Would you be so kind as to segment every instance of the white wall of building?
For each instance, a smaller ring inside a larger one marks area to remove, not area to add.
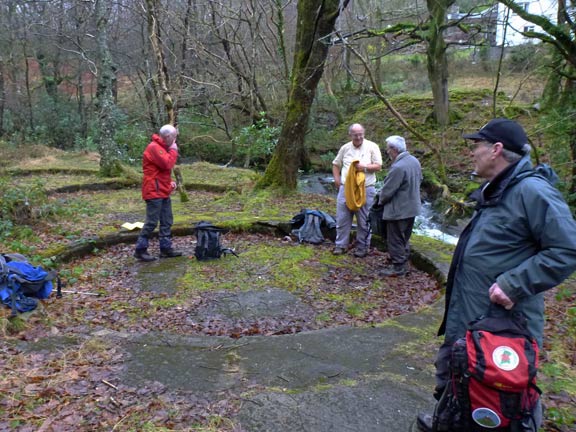
[[[538,43],[538,40],[524,37],[521,32],[529,30],[542,32],[543,30],[538,26],[524,20],[510,10],[508,21],[508,26],[506,30],[506,35],[505,46],[512,46],[530,43]],[[556,22],[557,12],[557,1],[551,0],[517,0],[516,2],[524,7],[526,11],[532,14],[544,16],[548,17],[551,21]],[[503,42],[506,17],[508,13],[508,8],[498,2],[498,23],[496,31],[496,42],[497,46],[501,46]]]

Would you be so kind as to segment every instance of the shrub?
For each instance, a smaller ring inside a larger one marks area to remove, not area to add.
[[[92,208],[89,203],[77,199],[63,200],[49,200],[41,180],[37,180],[30,184],[19,185],[12,182],[6,177],[0,177],[0,241],[17,234],[19,238],[28,237],[33,233],[25,226],[36,221],[57,216],[73,217],[78,214],[90,214]]]
[[[128,163],[135,164],[141,161],[142,155],[146,147],[151,139],[151,135],[146,127],[137,123],[126,125],[117,129],[114,138],[115,140],[126,155]]]
[[[245,160],[245,167],[249,167],[252,163],[258,166],[264,166],[269,162],[270,158],[274,151],[277,143],[280,132],[280,128],[270,126],[265,116],[266,113],[260,113],[261,119],[249,126],[242,128],[239,133],[233,140],[237,147],[237,155]]]

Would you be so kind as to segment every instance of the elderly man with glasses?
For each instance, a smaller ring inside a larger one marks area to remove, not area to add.
[[[365,129],[361,124],[352,124],[349,128],[350,141],[342,146],[333,162],[333,175],[338,192],[337,200],[336,229],[336,246],[333,251],[333,255],[344,255],[348,249],[353,218],[355,214],[357,221],[356,246],[355,257],[362,258],[367,255],[371,240],[371,233],[368,222],[369,209],[371,208],[375,194],[376,172],[382,169],[382,157],[380,149],[377,144],[364,138]],[[365,196],[363,204],[353,210],[349,207],[352,197],[346,196],[347,191],[350,196],[351,185],[346,189],[345,184],[350,177],[348,172],[358,172],[364,174],[361,195]]]
[[[405,138],[395,135],[386,139],[387,146],[386,152],[392,163],[379,194],[379,204],[383,206],[382,218],[387,247],[392,266],[384,269],[380,272],[380,276],[400,277],[409,274],[410,240],[416,216],[418,216],[421,208],[420,187],[422,180],[422,174],[420,162],[407,150]]]
[[[523,314],[528,318],[528,329],[542,348],[544,324],[544,292],[558,285],[576,270],[576,224],[563,197],[550,181],[552,171],[533,167],[529,156],[530,148],[525,131],[517,122],[503,118],[495,118],[478,131],[463,137],[472,141],[471,156],[476,174],[486,180],[480,187],[474,215],[462,233],[454,253],[446,285],[445,314],[438,333],[444,336],[444,342],[439,350],[436,361],[436,386],[435,397],[439,399],[450,379],[449,364],[452,344],[465,335],[469,323],[487,312],[492,303]],[[417,420],[419,431],[432,431],[432,416],[422,413]],[[541,407],[538,403],[532,412],[534,428],[525,430],[535,431],[541,422]]]

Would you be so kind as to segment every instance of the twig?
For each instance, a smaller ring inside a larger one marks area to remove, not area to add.
[[[128,418],[129,415],[126,415],[117,422],[112,429],[112,432],[116,430],[125,419]]]
[[[224,346],[221,344],[214,347],[214,346],[209,347],[208,350],[211,351],[215,351],[219,350]]]
[[[62,290],[61,292],[65,293],[76,294],[80,294],[96,296],[100,296],[101,294],[99,293],[85,292],[69,290]]]
[[[199,365],[198,367],[206,369],[218,371],[226,373],[236,373],[239,371],[237,370],[228,370],[221,368],[205,366],[206,365]]]
[[[211,351],[226,350],[231,350],[248,345],[249,345],[248,341],[247,343],[240,344],[238,345],[234,345],[226,347],[222,344],[215,346],[208,347],[207,350]]]
[[[226,350],[230,350],[245,346],[249,345],[248,341],[247,343],[242,344],[238,345],[233,345],[225,348]]]
[[[243,398],[241,398],[242,401],[250,402],[255,404],[261,407],[261,406],[265,405],[261,402],[253,399]]]
[[[112,388],[116,390],[118,390],[118,388],[116,386],[109,382],[103,379],[101,381],[105,384]]]

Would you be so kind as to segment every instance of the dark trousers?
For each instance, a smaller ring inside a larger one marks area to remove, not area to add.
[[[146,218],[144,226],[138,238],[136,245],[137,250],[147,249],[149,244],[149,239],[158,224],[160,224],[159,233],[159,241],[161,250],[171,249],[172,245],[171,234],[171,227],[173,224],[173,216],[170,198],[160,198],[154,199],[146,200]]]
[[[396,266],[404,266],[408,261],[410,254],[410,249],[409,242],[414,224],[415,217],[397,220],[385,220],[387,246],[389,255],[390,255],[392,264]]]

